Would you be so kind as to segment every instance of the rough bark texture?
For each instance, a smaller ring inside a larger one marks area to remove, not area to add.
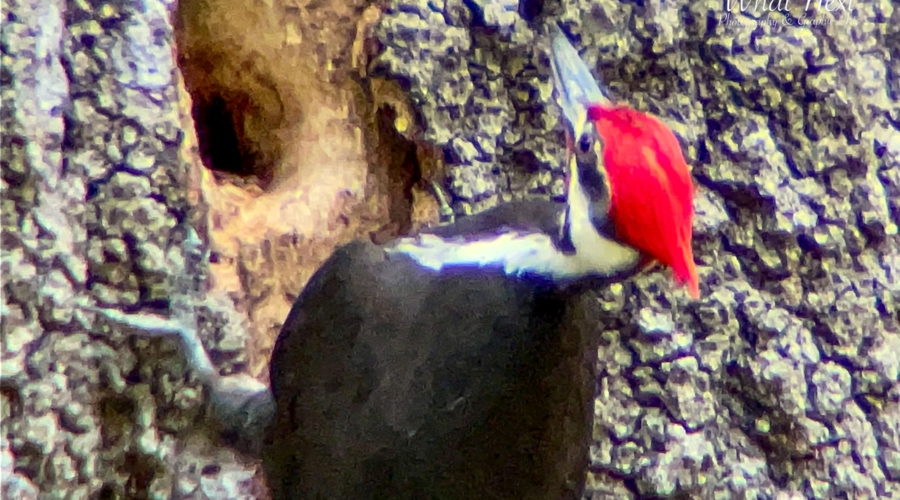
[[[222,370],[261,373],[267,347],[301,285],[334,245],[372,230],[399,231],[436,217],[415,179],[440,180],[459,215],[524,195],[562,195],[562,140],[539,25],[560,20],[576,36],[576,45],[616,98],[659,115],[679,133],[698,182],[695,254],[700,265],[703,299],[694,303],[670,285],[668,273],[652,272],[599,293],[604,315],[621,321],[602,335],[589,493],[598,498],[635,498],[640,496],[870,498],[900,497],[900,131],[900,60],[895,59],[900,11],[888,0],[845,2],[840,12],[793,4],[793,15],[829,20],[824,26],[786,26],[783,14],[750,13],[777,23],[757,25],[733,3],[730,21],[723,1],[546,2],[540,18],[528,24],[516,12],[516,2],[398,0],[368,9],[363,2],[182,2],[176,16],[180,55],[174,56],[173,4],[158,0],[90,3],[35,0],[4,3],[2,45],[2,361],[1,365],[3,494],[8,498],[55,496],[238,498],[262,496],[254,465],[207,440],[196,427],[202,399],[170,343],[132,338],[77,307],[97,303],[132,311],[192,311]],[[233,154],[243,170],[221,166]],[[217,179],[199,164],[228,172]],[[230,139],[234,150],[212,148]],[[214,123],[233,121],[218,133]]]
[[[201,412],[201,396],[171,343],[137,339],[81,310],[80,305],[99,304],[131,311],[193,311],[226,369],[241,366],[245,339],[231,305],[206,294],[205,234],[197,230],[202,210],[191,209],[191,126],[183,110],[183,94],[172,49],[171,4],[160,2],[72,3],[38,0],[4,5],[2,48],[3,263],[2,468],[4,497],[130,498],[199,496],[246,497],[258,490],[254,466],[243,465],[228,448],[210,445],[195,426]]]
[[[721,1],[569,2],[545,2],[548,20],[559,19],[576,37],[586,59],[617,99],[660,115],[680,135],[698,183],[695,254],[700,267],[703,299],[693,303],[669,285],[666,273],[651,273],[599,294],[608,311],[618,311],[621,325],[603,333],[590,487],[595,498],[677,495],[710,498],[797,496],[867,498],[900,497],[900,238],[900,145],[896,49],[898,10],[887,1],[857,2],[834,14],[819,6],[793,5],[793,16],[829,21],[822,27],[787,25],[783,14],[752,10],[743,16],[733,4],[731,23],[722,19],[728,11]],[[385,46],[376,66],[411,83],[410,93],[423,119],[426,138],[448,151],[448,186],[459,210],[475,209],[522,190],[556,193],[557,141],[551,133],[557,111],[542,105],[550,91],[543,50],[523,21],[494,2],[447,1],[437,10],[432,2],[404,2],[384,17],[377,35]],[[755,25],[753,17],[774,19],[776,25]]]

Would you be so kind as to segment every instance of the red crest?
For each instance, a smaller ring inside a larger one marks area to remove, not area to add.
[[[588,118],[594,122],[603,143],[605,170],[610,187],[611,197],[610,216],[620,239],[672,269],[678,282],[686,285],[692,297],[699,298],[698,278],[692,253],[693,185],[691,175],[676,137],[670,129],[654,116],[623,106],[608,106],[594,105],[588,108]]]

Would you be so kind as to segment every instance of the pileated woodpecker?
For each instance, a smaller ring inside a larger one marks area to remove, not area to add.
[[[692,180],[675,135],[656,118],[626,107],[610,104],[565,36],[557,29],[551,39],[551,63],[570,145],[566,202],[536,201],[512,203],[382,246],[357,241],[339,248],[310,279],[283,325],[270,362],[271,391],[251,380],[218,376],[191,322],[89,307],[109,319],[154,335],[178,335],[190,363],[210,391],[214,417],[239,446],[261,454],[274,499],[303,498],[579,498],[583,487],[591,433],[598,315],[584,289],[625,278],[655,259],[670,268],[694,298],[700,293],[691,250]]]
[[[577,498],[581,492],[590,443],[596,345],[589,304],[575,289],[631,275],[652,259],[668,265],[696,298],[699,288],[691,251],[692,181],[675,136],[656,117],[609,103],[564,35],[558,29],[552,39],[553,71],[571,143],[566,202],[535,201],[506,204],[452,224],[381,246],[357,241],[338,249],[311,278],[285,321],[271,358],[270,373],[276,411],[270,442],[263,447],[264,465],[275,498]]]

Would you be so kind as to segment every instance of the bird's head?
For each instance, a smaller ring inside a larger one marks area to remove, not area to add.
[[[567,203],[584,196],[591,183],[584,183],[585,175],[603,179],[605,193],[587,193],[593,212],[605,211],[602,218],[597,213],[591,220],[611,224],[617,240],[640,251],[647,259],[655,260],[671,268],[678,282],[686,285],[692,297],[699,297],[699,283],[692,252],[693,186],[690,172],[675,134],[655,116],[624,106],[613,105],[599,88],[586,66],[561,30],[557,28],[551,39],[553,72],[560,103],[570,136],[567,141],[575,152],[571,156],[569,177],[577,180],[568,182]]]

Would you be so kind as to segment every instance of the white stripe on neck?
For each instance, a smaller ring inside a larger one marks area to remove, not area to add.
[[[411,257],[424,267],[439,271],[447,267],[470,265],[481,267],[501,268],[506,274],[516,276],[530,272],[549,277],[560,277],[559,273],[566,273],[568,266],[566,256],[557,250],[552,240],[548,235],[537,233],[506,232],[488,237],[472,240],[456,237],[446,239],[435,235],[427,234],[401,239],[386,249],[390,253],[399,253]]]
[[[582,188],[578,166],[572,160],[569,170],[570,177],[567,195],[569,237],[577,253],[595,273],[607,275],[633,267],[637,264],[640,254],[633,247],[625,245],[607,237],[599,231],[591,219],[590,212],[590,202],[586,191]],[[607,184],[607,193],[611,192]]]
[[[576,251],[566,254],[559,249],[550,235],[538,232],[512,231],[499,226],[496,233],[482,235],[477,239],[467,239],[460,237],[443,238],[432,234],[424,234],[414,237],[401,238],[385,248],[389,254],[405,254],[423,266],[437,271],[452,266],[472,266],[501,268],[507,275],[516,276],[531,273],[558,281],[598,275],[609,276],[634,268],[638,262],[640,255],[634,248],[622,244],[603,235],[593,223],[590,216],[590,202],[586,192],[582,188],[577,165],[572,164],[570,168],[567,198],[569,224],[560,223],[562,228],[568,227],[569,238]]]
[[[573,279],[593,275],[610,275],[622,270],[637,261],[637,252],[628,263],[605,260],[600,252],[594,252],[565,254],[559,250],[550,236],[542,233],[528,233],[511,231],[475,240],[466,240],[460,237],[444,238],[430,234],[400,239],[386,248],[387,253],[407,255],[424,267],[438,271],[448,267],[469,266],[500,268],[508,275],[515,276],[531,273],[555,280]],[[608,241],[607,246],[619,245]]]

